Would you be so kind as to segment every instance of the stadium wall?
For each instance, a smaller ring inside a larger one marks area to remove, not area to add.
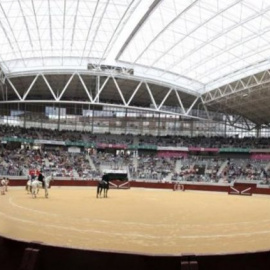
[[[188,183],[180,182],[185,186],[185,190],[204,191],[220,192],[224,192],[228,193],[230,190],[230,184],[226,183],[225,184],[211,183]],[[165,189],[169,189],[173,190],[175,185],[176,184],[172,182],[168,183],[156,182],[136,181],[132,180],[129,183],[129,187],[138,188],[142,188]],[[55,180],[50,184],[53,186],[77,186],[96,187],[98,180]],[[266,195],[270,195],[270,187],[252,187],[252,193]],[[28,180],[22,179],[16,179],[14,176],[9,182],[9,186],[25,186]],[[110,181],[117,187],[124,183],[121,181],[115,180],[117,181]],[[111,187],[114,188],[116,187]]]

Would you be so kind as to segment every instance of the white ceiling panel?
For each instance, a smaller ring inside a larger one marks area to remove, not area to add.
[[[22,72],[37,69],[74,69],[86,70],[89,63],[132,67],[136,75],[154,78],[175,84],[190,90],[200,93],[246,76],[248,70],[249,74],[265,68],[270,68],[269,54],[270,48],[270,0],[265,0],[123,0],[0,0],[0,63],[2,70],[6,73]]]

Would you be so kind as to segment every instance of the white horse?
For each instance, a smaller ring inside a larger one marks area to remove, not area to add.
[[[8,191],[8,189],[9,179],[5,179],[5,178],[1,180],[1,194],[4,195],[6,194],[4,193]]]
[[[40,188],[44,188],[45,192],[45,197],[48,198],[48,188],[50,187],[50,183],[53,179],[53,177],[54,176],[50,175],[44,178],[44,186],[42,186],[42,182],[37,180],[32,180],[34,181],[28,180],[26,188],[29,194],[29,190],[32,194],[32,197],[35,199],[38,193]]]
[[[26,189],[27,193],[27,194],[32,193],[32,183],[31,179],[27,178],[30,180],[27,181],[25,189]]]

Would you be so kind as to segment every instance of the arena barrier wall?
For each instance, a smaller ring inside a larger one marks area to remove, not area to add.
[[[203,191],[224,192],[229,193],[230,189],[230,184],[224,184],[204,183],[200,182],[196,183],[192,183],[181,182],[184,186],[186,190]],[[166,182],[164,183],[160,182],[140,181],[130,180],[128,187],[141,188],[165,189],[169,189],[173,190],[174,188],[175,182]],[[50,184],[53,186],[88,186],[97,187],[97,180],[55,180]],[[254,184],[250,184],[252,185],[252,193],[255,194],[270,195],[270,187],[262,187],[254,186]],[[9,181],[9,186],[25,186],[27,181],[28,180],[16,179],[15,177]],[[126,189],[127,185],[123,186],[124,181],[113,180],[115,181],[111,181],[115,185],[112,187],[110,184],[110,188],[121,188]]]
[[[197,254],[163,255],[136,254],[105,251],[75,249],[64,247],[47,245],[42,243],[26,242],[0,236],[0,255],[1,269],[6,270],[56,270],[63,269],[68,270],[81,269],[106,270],[110,269],[125,270],[162,270],[166,269],[175,270],[242,270],[259,270],[270,269],[270,251],[263,251],[251,253],[225,254],[219,254],[215,255],[207,254],[203,255]]]

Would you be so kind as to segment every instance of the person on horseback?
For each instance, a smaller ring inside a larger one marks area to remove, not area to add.
[[[38,176],[38,181],[42,182],[42,186],[44,189],[44,184],[45,184],[44,180],[44,176],[43,175],[41,170]]]
[[[104,197],[107,197],[107,193],[109,188],[109,180],[110,180],[108,175],[106,174],[105,173],[102,177],[102,178],[99,182],[97,188],[97,197],[96,195],[97,199],[100,195],[101,197],[102,190],[104,193]]]
[[[102,181],[104,184],[108,184],[109,180],[109,178],[107,174],[104,174],[102,177]]]

